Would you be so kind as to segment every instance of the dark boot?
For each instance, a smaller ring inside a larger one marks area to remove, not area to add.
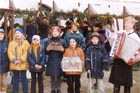
[[[124,93],[130,93],[130,87],[124,87]]]
[[[114,89],[113,93],[120,93],[120,86],[118,85],[114,85]]]
[[[51,93],[56,93],[56,91],[54,90],[52,90]]]
[[[99,88],[97,86],[97,79],[96,77],[96,82],[94,84],[94,89],[95,89]]]
[[[57,93],[61,93],[61,91],[59,90],[57,90]]]

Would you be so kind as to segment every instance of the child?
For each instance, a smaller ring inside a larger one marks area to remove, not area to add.
[[[80,93],[80,89],[81,85],[80,79],[82,72],[67,72],[65,73],[67,78],[67,82],[68,90],[67,88],[68,93]],[[63,56],[63,57],[76,56],[80,57],[80,58],[82,61],[82,67],[84,68],[85,61],[84,60],[84,54],[82,48],[78,46],[78,39],[74,37],[71,37],[69,41],[70,43],[70,45],[66,50]]]
[[[97,78],[98,89],[98,93],[103,93],[105,92],[103,84],[103,78],[105,70],[109,69],[108,68],[108,65],[107,54],[104,47],[103,48],[99,42],[100,37],[99,39],[99,33],[95,32],[94,31],[90,38],[92,43],[87,49],[86,52],[86,70],[88,71],[89,77],[90,78],[92,78],[92,84],[95,78],[96,79]],[[94,84],[91,85],[93,85],[94,88]]]
[[[42,47],[40,45],[40,36],[36,35],[33,35],[32,40],[32,42],[28,52],[28,57],[29,67],[29,71],[30,69],[32,79],[31,84],[31,93],[36,93],[36,84],[36,77],[37,79],[36,75],[38,75],[38,82],[39,88],[39,92],[37,92],[38,93],[44,93],[43,90],[44,90],[43,87],[43,80],[42,75],[44,70],[45,60],[45,52],[44,52]]]
[[[61,62],[63,55],[65,45],[65,41],[64,40],[60,38],[60,34],[61,30],[58,26],[53,26],[51,29],[52,36],[51,38],[47,40],[46,45],[46,52],[48,56],[48,59],[46,71],[46,75],[52,76],[51,77],[51,93],[61,93],[61,77],[63,74],[61,67]]]
[[[24,38],[24,32],[22,28],[17,28],[19,29],[15,29],[14,34],[14,40],[13,40],[9,43],[8,50],[8,54],[10,61],[10,70],[14,71],[13,72],[13,93],[18,93],[19,89],[19,80],[21,80],[22,84],[22,90],[23,92],[21,93],[28,93],[28,84],[26,76],[26,71],[29,67],[27,60],[27,52],[30,45],[29,44],[26,39],[25,41]]]
[[[9,69],[9,62],[7,53],[8,43],[8,42],[4,40],[4,29],[0,28],[0,93],[8,93],[6,92],[7,90],[7,84],[6,83],[7,73]]]

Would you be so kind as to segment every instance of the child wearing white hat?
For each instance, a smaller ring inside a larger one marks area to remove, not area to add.
[[[31,46],[30,47],[28,51],[28,55],[29,69],[31,73],[31,79],[32,77],[31,86],[31,93],[45,93],[42,91],[44,91],[43,84],[43,79],[42,75],[44,70],[45,60],[45,51],[44,53],[43,49],[40,44],[40,36],[38,35],[33,35],[32,40]],[[36,92],[36,79],[38,76],[38,84],[39,88],[38,92]]]

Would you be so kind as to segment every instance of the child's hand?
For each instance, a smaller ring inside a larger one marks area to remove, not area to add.
[[[39,69],[42,69],[42,67],[43,66],[39,65]]]
[[[36,69],[39,69],[39,65],[37,63],[35,66]]]
[[[13,63],[17,65],[18,63],[18,61],[16,61]]]
[[[64,49],[65,48],[61,47],[60,51],[64,51]]]
[[[16,60],[15,63],[16,65],[22,63],[18,60]]]
[[[105,73],[106,70],[101,71],[104,73]]]
[[[91,72],[91,70],[88,70],[89,75]]]
[[[50,45],[48,45],[47,50],[48,51],[52,50],[51,49]]]

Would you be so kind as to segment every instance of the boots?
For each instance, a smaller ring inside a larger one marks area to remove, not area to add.
[[[52,90],[51,93],[56,93],[56,91],[54,90]]]
[[[57,90],[57,93],[61,93],[61,91],[59,90]]]
[[[124,87],[124,93],[130,93],[130,87]]]
[[[118,85],[114,85],[114,89],[113,93],[120,93],[120,86]]]

